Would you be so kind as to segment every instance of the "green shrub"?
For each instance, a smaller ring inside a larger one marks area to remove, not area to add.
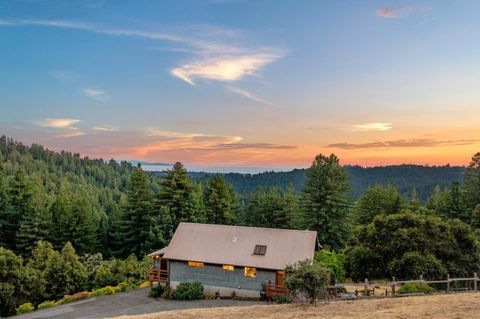
[[[172,299],[173,297],[174,292],[176,291],[169,286],[166,286],[164,289],[164,291],[161,296],[162,298],[167,299]]]
[[[122,282],[118,284],[115,288],[116,292],[124,292],[128,290],[129,290],[130,286],[127,282]]]
[[[315,253],[314,261],[317,262],[323,263],[325,267],[331,270],[334,278],[337,282],[345,282],[346,273],[345,266],[347,258],[344,252],[337,252],[333,250],[323,249]]]
[[[286,275],[285,284],[289,291],[297,295],[302,295],[307,297],[311,303],[315,303],[318,298],[322,297],[326,297],[328,285],[330,281],[330,269],[324,267],[322,263],[316,263],[306,259],[295,264],[287,266],[285,270]]]
[[[392,260],[388,265],[389,271],[398,278],[409,279],[417,278],[422,274],[425,278],[434,279],[444,278],[447,274],[447,270],[440,260],[431,254],[426,254],[418,252],[407,252],[400,258]]]
[[[106,286],[106,287],[93,290],[90,295],[93,296],[97,296],[110,295],[115,293],[115,287],[110,286]]]
[[[173,299],[182,300],[188,300],[203,299],[203,285],[199,282],[181,282],[177,287],[173,294]]]
[[[153,298],[157,298],[161,297],[164,292],[165,288],[164,290],[165,287],[159,284],[151,288],[150,293],[149,291],[149,296]]]
[[[404,283],[398,291],[398,294],[405,294],[420,293],[431,294],[435,292],[435,289],[424,283],[413,282],[411,283]]]
[[[53,301],[45,301],[41,303],[38,306],[38,308],[39,310],[44,309],[50,308],[56,306],[56,303]]]
[[[33,307],[32,303],[23,303],[25,304],[21,304],[17,309],[16,307],[16,314],[22,314],[32,312],[34,311],[34,305]]]
[[[292,301],[289,297],[285,296],[280,296],[282,297],[277,297],[273,298],[273,301],[276,303],[282,304],[285,303],[291,303]]]

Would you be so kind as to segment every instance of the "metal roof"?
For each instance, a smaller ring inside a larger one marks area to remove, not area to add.
[[[288,265],[306,259],[313,259],[316,242],[316,231],[305,231],[267,228],[188,223],[180,223],[164,255],[165,259],[203,262],[208,263],[241,266],[247,266],[266,269],[284,269]],[[265,255],[253,255],[255,245],[266,245],[267,247]]]

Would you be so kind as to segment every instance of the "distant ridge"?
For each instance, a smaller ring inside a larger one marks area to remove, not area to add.
[[[405,165],[399,165],[372,167],[365,168],[358,166],[344,166],[350,178],[350,182],[352,189],[351,195],[356,199],[369,187],[378,183],[382,184],[391,183],[397,187],[400,193],[406,196],[410,195],[415,186],[418,195],[422,201],[426,201],[433,192],[437,185],[442,188],[450,186],[452,182],[462,182],[464,173],[467,168],[460,166],[428,166],[404,164]],[[221,174],[227,181],[231,183],[236,191],[241,194],[244,194],[255,191],[258,187],[269,187],[276,186],[285,189],[291,185],[298,192],[302,189],[306,176],[307,169],[293,169],[295,170],[284,172],[267,172],[255,174],[227,173]],[[189,172],[190,176],[196,181],[206,182],[214,173],[197,172]],[[162,175],[161,171],[155,174]]]

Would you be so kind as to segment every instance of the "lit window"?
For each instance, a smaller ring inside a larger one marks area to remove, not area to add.
[[[234,266],[232,265],[223,265],[223,269],[229,271],[234,271]]]
[[[245,267],[244,270],[244,275],[247,277],[256,277],[256,268],[249,267]]]
[[[204,267],[204,263],[202,262],[198,262],[188,261],[188,266],[193,267]]]
[[[266,254],[267,246],[265,245],[255,245],[254,252],[253,254],[256,255],[264,255]]]

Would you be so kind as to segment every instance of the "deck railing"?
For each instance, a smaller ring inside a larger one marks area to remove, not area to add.
[[[168,281],[168,272],[167,270],[151,268],[148,273],[148,280],[151,282],[167,283]]]
[[[286,287],[282,285],[268,284],[266,284],[266,295],[267,299],[271,299],[277,297],[283,297],[288,295],[288,291]]]

